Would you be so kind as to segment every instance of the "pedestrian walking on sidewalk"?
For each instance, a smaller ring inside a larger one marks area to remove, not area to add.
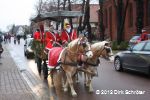
[[[1,59],[1,55],[3,51],[2,42],[0,39],[0,64],[2,64]]]
[[[3,48],[1,42],[0,45],[0,57],[1,59],[1,55],[3,52]]]
[[[3,39],[1,35],[0,36],[0,59],[1,59],[1,55],[3,51],[2,43]],[[1,64],[1,61],[0,62]]]

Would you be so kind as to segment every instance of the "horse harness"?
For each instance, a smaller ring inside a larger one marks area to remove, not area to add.
[[[97,63],[91,63],[87,61],[90,59],[86,59],[86,61],[82,63],[89,65],[93,67],[97,67],[100,63],[100,61],[97,57],[96,62]],[[104,45],[104,47],[101,51],[101,53],[106,49],[106,52],[110,52],[111,51],[107,51],[107,49],[105,47]],[[96,52],[96,56],[98,54],[99,50],[97,50],[93,52]]]
[[[96,63],[91,63],[87,61],[90,59],[88,59],[84,62],[82,63],[89,65],[93,67],[97,67],[100,63],[100,60],[98,59],[96,59]]]
[[[67,63],[66,58],[68,54],[68,52],[65,53],[65,58],[64,62],[61,62],[60,60],[60,64],[69,65],[75,67],[79,64],[79,60],[82,60],[80,59],[82,55],[86,55],[85,54],[79,53],[78,52],[78,44],[76,48],[77,48],[77,51],[75,52],[73,52],[68,49],[68,51],[72,54],[70,55],[74,55],[73,56],[77,54],[78,55],[77,60],[78,61],[74,61],[71,59],[69,59],[73,62],[68,62]],[[84,42],[83,42],[79,44],[80,46],[82,44],[84,48],[86,47],[86,43]],[[84,51],[87,52],[91,50],[89,50]],[[78,60],[78,58],[79,58],[79,59]]]

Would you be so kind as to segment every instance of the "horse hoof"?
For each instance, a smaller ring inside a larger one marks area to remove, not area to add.
[[[88,88],[87,84],[85,83],[84,82],[84,87]]]
[[[75,93],[71,95],[74,97],[77,97],[77,93]]]
[[[89,87],[90,86],[86,83],[85,82],[85,87]]]
[[[90,89],[89,93],[93,93],[95,91],[91,90]]]
[[[64,92],[67,92],[69,90],[66,88],[64,88]]]
[[[94,91],[95,90],[91,89],[90,88],[89,93],[93,93]]]
[[[53,83],[52,85],[51,83],[51,87],[54,87]]]

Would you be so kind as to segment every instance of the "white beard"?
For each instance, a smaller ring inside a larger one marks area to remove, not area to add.
[[[71,28],[67,28],[66,30],[69,34],[71,32]]]

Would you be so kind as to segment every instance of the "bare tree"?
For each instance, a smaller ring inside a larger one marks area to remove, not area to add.
[[[13,24],[11,30],[11,34],[15,34],[15,24]]]
[[[53,11],[63,10],[67,10],[71,11],[72,9],[71,5],[74,4],[80,4],[82,0],[39,0],[35,6],[37,14],[37,15],[41,13]],[[70,17],[69,21],[71,25],[71,27],[73,27],[72,24],[72,20]],[[64,22],[62,19],[62,29],[63,27]],[[84,7],[83,5],[82,12],[84,12]],[[81,17],[80,20],[81,19],[80,24],[81,26],[82,21]],[[85,4],[85,0],[83,0],[84,2],[84,6]],[[58,28],[58,25],[55,27]],[[89,1],[90,3],[90,0]]]
[[[79,21],[78,32],[83,30],[82,26],[82,22],[83,18],[84,17],[80,16]],[[83,0],[82,5],[81,12],[84,13],[85,4],[85,0]]]
[[[125,7],[124,9],[123,7],[124,3],[123,5],[123,0],[113,0],[114,6],[116,10],[116,14],[117,18],[116,16],[117,26],[117,40],[118,44],[122,43],[120,42],[124,40],[123,34],[124,28],[125,20],[127,9],[129,2],[129,0],[126,0]]]
[[[36,13],[38,14],[42,13],[43,1],[44,0],[39,0],[35,6]]]
[[[103,3],[104,1],[103,0],[99,0],[99,4],[100,8],[98,12],[99,22],[99,26],[100,40],[103,41],[104,39],[104,32],[105,30],[103,22]]]
[[[83,25],[83,29],[87,28],[88,34],[88,39],[91,43],[92,39],[91,29],[90,20],[90,0],[87,0],[86,2],[85,9],[84,20]]]
[[[142,34],[143,23],[144,11],[143,13],[144,6],[143,8],[144,3],[143,2],[145,1],[141,0],[134,0],[136,3],[136,17],[137,15],[136,20],[136,26],[137,34]]]

